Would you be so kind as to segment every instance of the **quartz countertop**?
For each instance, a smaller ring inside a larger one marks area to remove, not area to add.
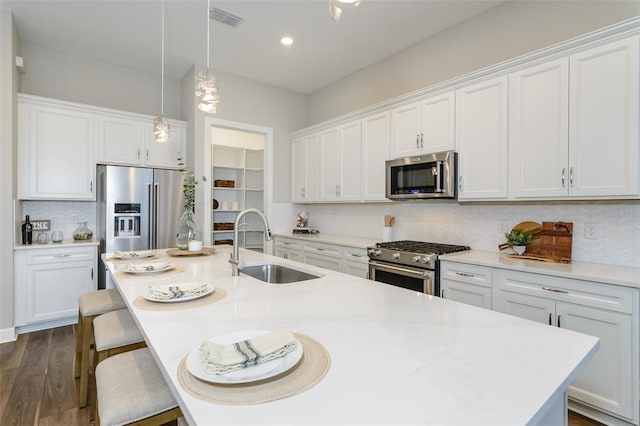
[[[527,259],[510,258],[504,253],[474,250],[438,256],[441,260],[520,271],[591,281],[636,288],[640,288],[640,268],[572,261],[568,264],[539,261]]]
[[[338,235],[317,233],[318,234],[284,234],[278,233],[273,235],[276,237],[283,237],[301,240],[304,241],[320,242],[352,247],[365,248],[375,245],[379,240],[358,237]]]
[[[116,283],[190,425],[222,424],[227,425],[289,424],[304,425],[354,424],[521,425],[539,422],[541,414],[561,399],[568,386],[596,351],[600,342],[594,337],[332,271],[246,250],[243,255],[247,265],[273,262],[316,274],[319,278],[292,284],[267,284],[245,275],[232,277],[228,261],[231,247],[217,246],[212,256],[164,256],[164,251],[158,251],[159,260],[172,262],[177,268],[169,272],[151,275],[134,275],[123,272],[128,261],[106,261]],[[316,385],[299,394],[279,400],[253,405],[223,405],[205,401],[187,392],[179,382],[177,371],[182,360],[205,340],[225,333],[248,329],[283,329],[309,336],[321,343],[330,354],[331,362],[327,375]],[[168,311],[143,310],[133,303],[151,285],[195,282],[207,282],[226,291],[228,295],[217,303],[190,308]]]
[[[95,246],[99,245],[99,241],[95,240],[80,240],[66,239],[59,243],[54,243],[50,241],[44,244],[40,244],[36,242],[30,245],[25,245],[19,244],[14,246],[14,250],[23,250],[55,248],[65,248],[81,246]]]

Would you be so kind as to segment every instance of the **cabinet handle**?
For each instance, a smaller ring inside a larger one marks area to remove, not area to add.
[[[420,137],[418,133],[416,136],[416,148],[420,148],[419,141],[419,139]]]
[[[321,248],[316,248],[317,251],[324,251],[327,249]]]
[[[73,255],[69,254],[59,254],[57,255],[52,256],[58,258],[69,257]]]
[[[569,172],[569,183],[572,188],[573,186],[573,167],[570,167]]]
[[[546,287],[542,287],[543,290],[552,292],[559,293],[568,294],[568,292],[567,290],[563,290],[554,288]]]
[[[421,132],[420,137],[420,148],[423,148],[424,144],[423,146],[423,135]]]
[[[443,288],[441,289],[441,293],[440,297],[444,299],[445,297],[446,299],[445,294],[445,290],[447,290]]]
[[[565,174],[566,168],[562,168],[561,179],[563,189],[565,186]]]
[[[548,324],[551,325],[552,325],[552,314],[551,312],[549,313]]]
[[[90,192],[93,193],[93,181],[90,181]]]
[[[150,159],[149,158],[149,150],[147,147],[146,152],[146,160]]]
[[[91,279],[93,282],[94,276],[94,271],[92,266],[91,271]]]
[[[283,256],[284,259],[288,259],[289,258],[288,253],[284,253]]]
[[[137,158],[139,161],[140,157],[140,148],[137,148]]]
[[[467,273],[461,272],[455,272],[456,275],[467,277],[476,277],[474,276],[476,275]]]
[[[561,328],[561,315],[558,315],[557,318],[557,327],[560,328]]]
[[[361,258],[365,256],[363,256],[358,254],[354,254],[350,253],[348,255],[352,257]]]
[[[459,191],[463,192],[463,180],[462,176],[459,176],[459,181],[458,185],[459,187]]]

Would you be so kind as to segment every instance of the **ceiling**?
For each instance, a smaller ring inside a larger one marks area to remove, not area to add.
[[[365,0],[356,8],[352,5],[344,5],[341,20],[336,23],[329,16],[329,0],[245,0],[223,1],[211,0],[212,5],[244,19],[236,28],[211,20],[211,64],[213,68],[305,94],[310,93],[399,51],[434,34],[493,8],[505,0]],[[157,0],[2,0],[2,6],[12,10],[21,40],[78,55],[86,56],[154,73],[160,74],[161,2]],[[206,0],[166,0],[165,71],[168,76],[180,79],[195,64],[206,65]],[[293,46],[283,47],[279,41],[284,34],[295,39]]]

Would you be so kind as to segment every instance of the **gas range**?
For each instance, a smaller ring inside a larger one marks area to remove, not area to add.
[[[367,251],[368,255],[371,260],[384,261],[403,265],[429,269],[435,269],[437,260],[439,255],[469,250],[468,246],[453,245],[436,243],[403,240],[390,242],[376,243],[375,247],[369,247]]]

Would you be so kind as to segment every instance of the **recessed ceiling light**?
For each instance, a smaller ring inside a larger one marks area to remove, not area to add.
[[[284,46],[289,46],[293,44],[293,40],[292,38],[288,36],[285,36],[281,38],[281,44],[286,45]]]

